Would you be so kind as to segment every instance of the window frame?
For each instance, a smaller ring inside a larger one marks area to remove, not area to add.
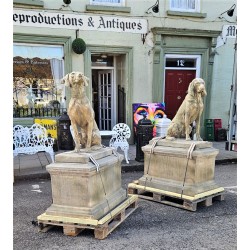
[[[120,3],[116,3],[106,2],[106,0],[89,0],[91,6],[92,5],[107,6],[122,7],[126,6],[125,5],[125,1],[127,0],[119,0],[121,1]]]
[[[13,4],[16,5],[32,6],[37,7],[44,7],[44,2],[40,0],[13,0]]]
[[[62,71],[60,77],[61,78],[54,78],[54,74],[52,68],[51,71],[52,78],[51,79],[49,79],[51,82],[50,86],[54,89],[50,92],[52,93],[47,93],[47,97],[46,104],[53,100],[59,101],[57,97],[62,98],[60,102],[62,101],[64,96],[65,96],[65,88],[60,95],[57,95],[58,92],[58,84],[65,74],[64,70],[65,70],[64,48],[64,44],[57,44],[37,43],[30,43],[20,42],[22,43],[17,42],[13,42],[13,51],[14,53],[14,46],[20,46],[19,50],[19,54],[17,53],[16,55],[13,53],[13,59],[16,57],[22,57],[25,61],[26,57],[30,61],[35,58],[50,60],[53,59],[61,60],[62,62]],[[60,52],[60,56],[51,57],[41,56],[41,50],[40,53],[35,54],[34,51],[30,52],[28,48],[26,49],[26,47],[41,48],[45,49],[50,48],[59,48]],[[41,84],[40,84],[36,81],[38,85],[34,88],[33,84],[31,82],[32,86],[32,91],[34,100],[34,104],[37,104],[36,101],[41,99],[42,100],[46,100],[45,96],[46,94],[44,90],[42,91],[43,90],[38,91],[41,86]],[[33,79],[33,83],[34,83],[34,79],[38,78],[34,74],[34,77],[28,77]],[[27,53],[28,54],[22,53],[25,49]],[[55,100],[53,94],[57,96]],[[25,100],[28,100],[28,97],[26,96]],[[13,66],[13,74],[14,72],[14,64]],[[46,79],[42,78],[40,78],[44,81]],[[16,93],[16,98],[18,95],[18,93]],[[54,90],[55,88],[55,92],[53,92]],[[44,106],[42,107],[46,107],[48,106]],[[26,87],[28,87],[27,84]],[[64,85],[63,88],[65,87]]]
[[[187,55],[183,54],[165,54],[164,57],[164,70],[196,70],[196,77],[200,77],[201,71],[201,55],[197,54],[191,54]],[[196,63],[195,67],[167,67],[166,64],[167,59],[184,59],[182,58],[190,59],[194,59]],[[165,83],[165,78],[164,81]],[[165,92],[165,89],[164,90]]]
[[[187,12],[194,12],[192,13],[200,12],[200,0],[194,0],[195,2],[195,9],[191,9],[179,8],[172,7],[173,3],[173,1],[176,1],[174,0],[170,0],[169,3],[169,10],[172,11]],[[185,0],[187,1],[189,0]]]

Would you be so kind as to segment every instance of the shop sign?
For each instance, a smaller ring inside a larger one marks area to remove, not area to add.
[[[236,38],[237,34],[237,25],[224,25],[222,29],[222,30],[221,34],[217,37],[217,41],[216,48],[220,48],[219,47],[224,45],[225,44],[226,44],[227,39],[230,38]]]
[[[228,38],[236,38],[237,32],[237,25],[225,25],[223,26],[222,35],[223,39]]]
[[[195,68],[196,66],[196,59],[190,58],[167,58],[166,60],[165,67],[171,68],[175,67],[180,68]]]
[[[47,134],[50,134],[52,138],[57,139],[57,120],[49,119],[41,119],[36,118],[34,119],[34,123],[36,123],[42,125],[47,130]]]
[[[96,31],[107,31],[118,32],[139,33],[143,34],[148,32],[147,19],[138,19],[119,17],[115,16],[97,15],[72,14],[64,13],[57,13],[42,11],[29,11],[13,9],[13,25],[20,26],[38,27],[53,28],[74,29]]]

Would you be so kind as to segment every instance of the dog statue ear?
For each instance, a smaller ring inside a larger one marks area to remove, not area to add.
[[[202,97],[207,96],[207,94],[205,86],[205,81],[204,83],[204,89],[202,93]]]
[[[189,85],[188,90],[188,94],[193,95],[191,96],[195,95],[195,83],[196,79],[194,79]]]
[[[89,81],[90,79],[88,77],[84,76],[83,77],[84,86],[88,86],[89,85]]]
[[[61,81],[62,84],[65,84],[65,86],[70,86],[69,78],[69,74],[68,74],[64,76]]]

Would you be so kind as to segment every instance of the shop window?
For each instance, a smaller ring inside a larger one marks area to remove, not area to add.
[[[187,12],[199,12],[200,10],[200,1],[198,0],[171,0],[170,3],[170,10],[174,11]]]
[[[90,4],[94,5],[98,5],[113,6],[125,6],[125,0],[90,0]]]
[[[64,95],[65,97],[65,91],[64,87],[60,82],[64,75],[64,67],[63,46],[43,45],[19,44],[13,44],[13,101],[20,107],[30,108],[43,107],[49,107],[54,105],[55,103],[59,104],[63,109],[65,105]]]

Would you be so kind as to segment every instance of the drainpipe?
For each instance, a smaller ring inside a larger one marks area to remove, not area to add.
[[[233,72],[231,89],[231,93],[230,106],[229,114],[228,131],[228,150],[231,150],[232,139],[234,127],[234,115],[235,111],[234,107],[236,104],[237,83],[237,35],[236,38],[234,48],[235,52],[234,53],[234,57]],[[236,109],[237,109],[237,107],[236,105]]]

